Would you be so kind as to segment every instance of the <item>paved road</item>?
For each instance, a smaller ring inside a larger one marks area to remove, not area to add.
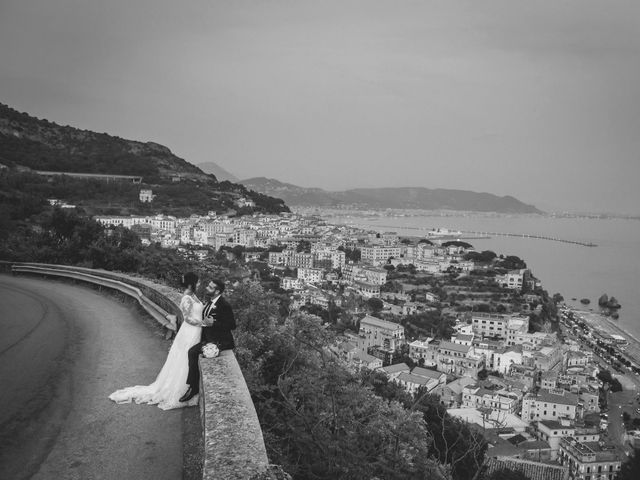
[[[165,411],[147,405],[117,405],[106,398],[112,391],[125,386],[151,383],[162,365],[169,345],[158,328],[133,307],[89,288],[56,281],[0,275],[0,477],[9,479],[182,479],[183,443],[183,416],[194,415],[184,410]]]

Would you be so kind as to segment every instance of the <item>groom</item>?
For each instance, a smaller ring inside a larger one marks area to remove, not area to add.
[[[189,387],[186,393],[180,398],[180,402],[186,402],[199,393],[200,375],[198,360],[204,345],[208,343],[216,343],[220,351],[235,348],[234,338],[231,331],[236,328],[235,318],[231,307],[227,301],[221,296],[225,289],[225,284],[221,280],[212,279],[205,288],[208,300],[203,309],[203,325],[200,342],[189,349],[188,356],[189,370],[187,380]]]

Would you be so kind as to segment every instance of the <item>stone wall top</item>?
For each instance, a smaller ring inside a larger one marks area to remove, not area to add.
[[[203,476],[205,480],[221,480],[246,479],[267,469],[268,461],[261,429],[252,400],[233,351],[225,349],[218,357],[209,359],[200,358],[202,392],[200,406],[203,425],[205,454],[204,455]]]

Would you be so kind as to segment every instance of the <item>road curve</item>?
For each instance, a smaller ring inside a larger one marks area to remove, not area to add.
[[[86,287],[52,280],[0,275],[0,478],[23,479],[182,479],[183,439],[183,410],[163,411],[153,406],[141,405],[116,405],[106,397],[116,389],[131,385],[152,383],[162,364],[169,346],[153,321],[140,314],[136,308]]]

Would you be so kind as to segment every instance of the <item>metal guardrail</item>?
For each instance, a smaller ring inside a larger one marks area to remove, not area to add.
[[[200,358],[201,382],[200,408],[204,440],[203,465],[203,480],[224,480],[257,478],[269,469],[269,465],[260,424],[252,401],[241,371],[234,354],[230,350],[222,352],[221,356],[213,359]],[[143,284],[137,279],[111,272],[71,266],[30,263],[11,263],[12,274],[29,274],[61,277],[90,283],[119,291],[136,299],[153,318],[170,330],[177,331],[177,316],[181,316],[175,300],[167,297],[167,293]],[[176,315],[157,305],[158,300],[170,308],[175,308]],[[148,296],[155,297],[153,302]]]
[[[100,275],[100,271],[77,267],[73,267],[27,263],[16,263],[11,266],[12,273],[26,273],[42,275],[63,277],[86,282],[112,289],[117,290],[137,300],[142,307],[157,321],[166,328],[175,331],[177,330],[177,320],[176,315],[170,313],[159,306],[144,295],[140,288],[130,285],[122,281]]]

